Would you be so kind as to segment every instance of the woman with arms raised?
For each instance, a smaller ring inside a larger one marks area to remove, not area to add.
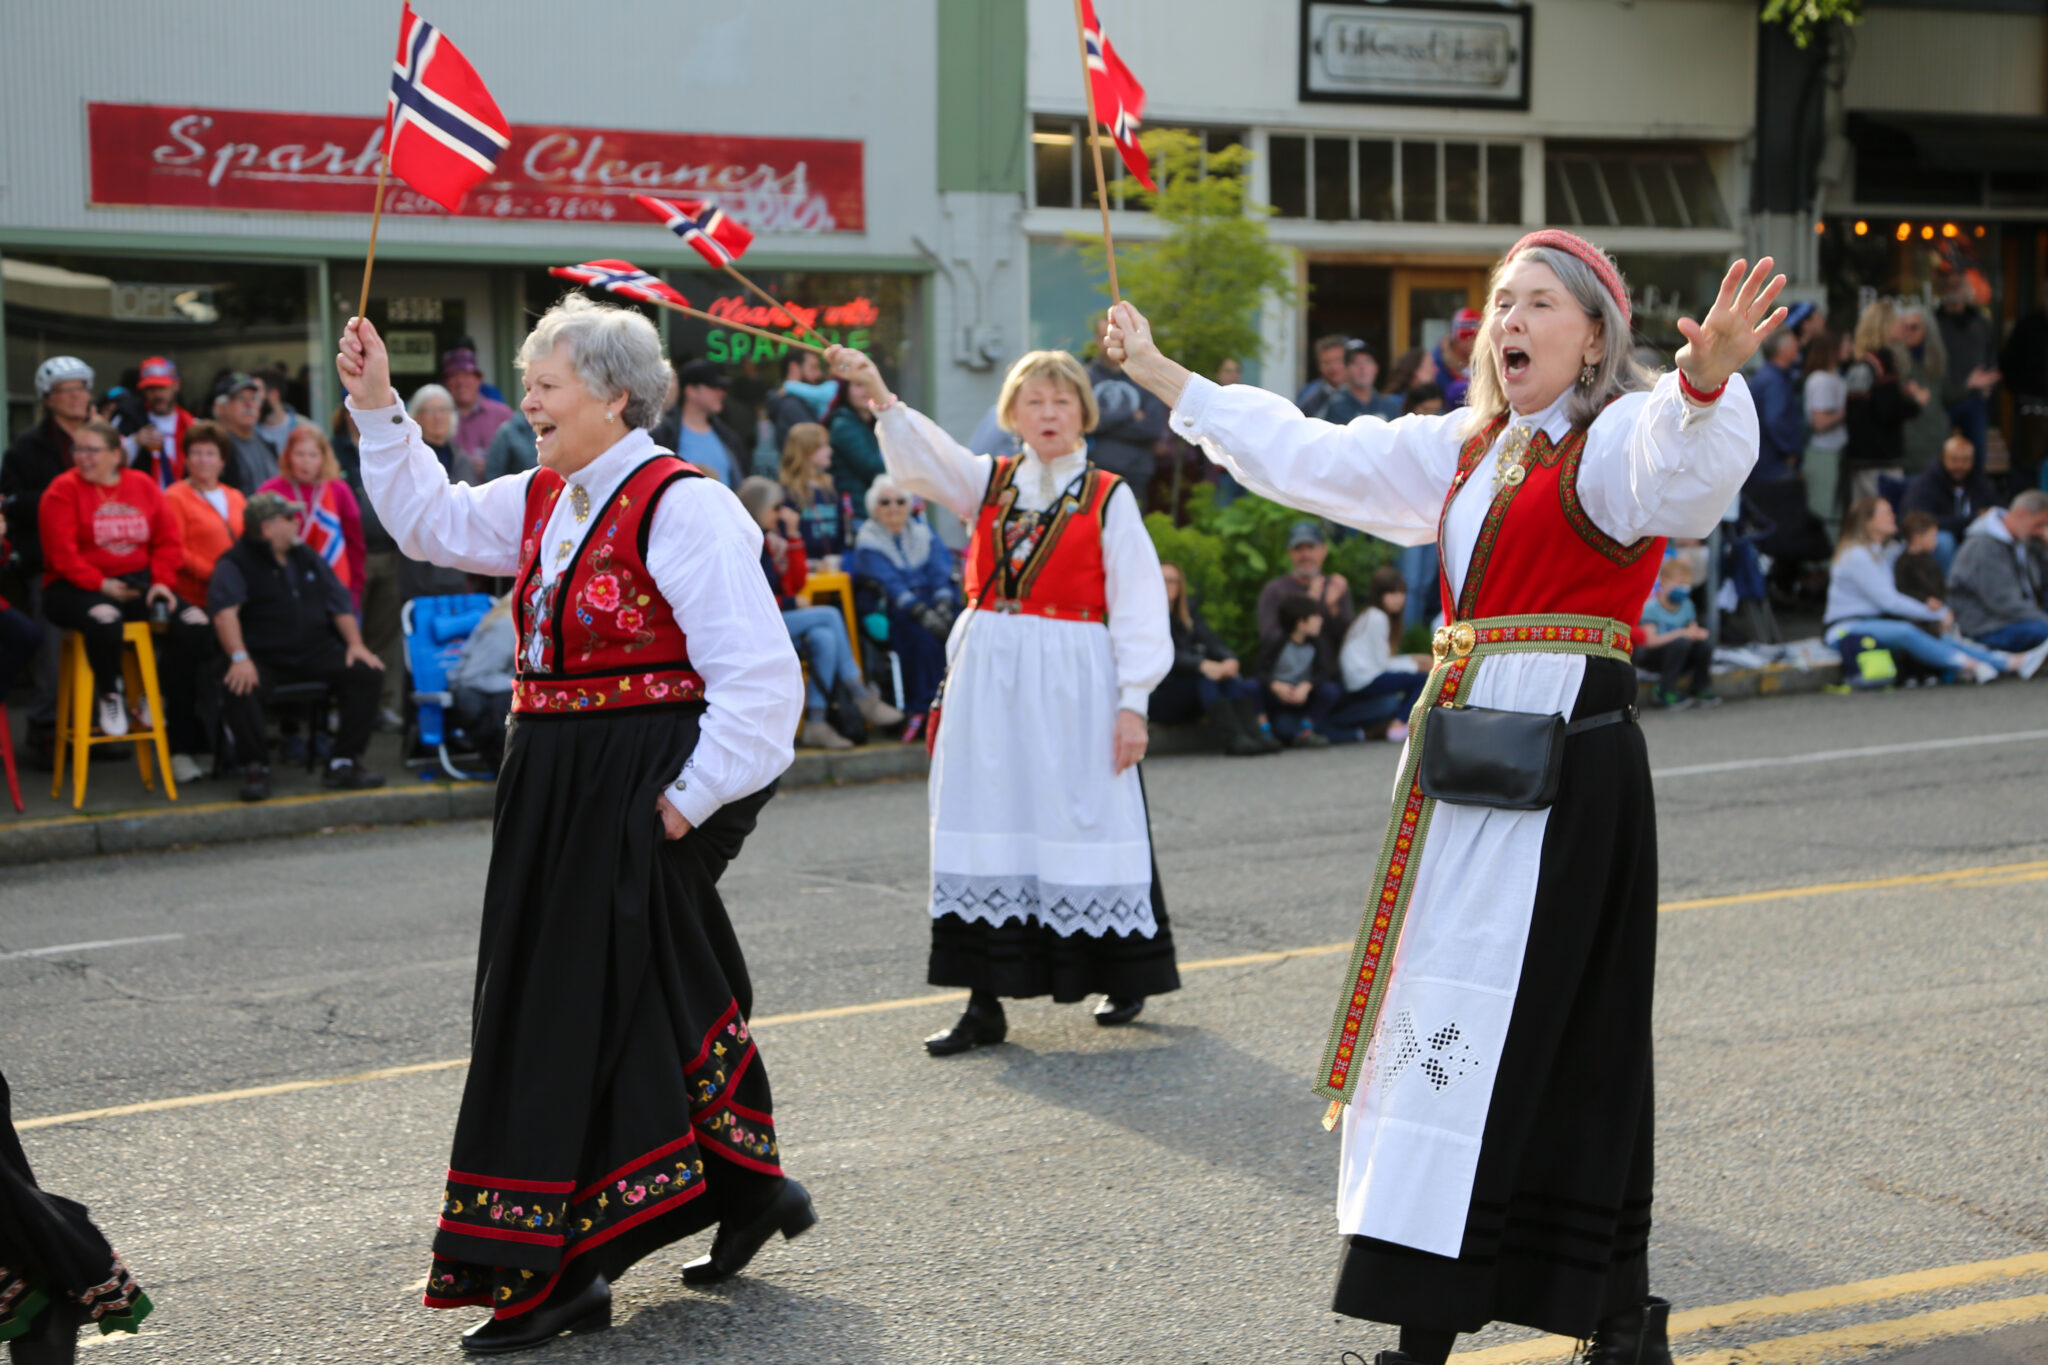
[[[1653,379],[1633,363],[1626,286],[1603,251],[1567,232],[1526,236],[1496,267],[1471,365],[1470,412],[1333,425],[1303,418],[1284,399],[1244,386],[1220,390],[1161,355],[1135,308],[1117,308],[1107,347],[1129,376],[1176,406],[1172,425],[1256,492],[1405,544],[1438,541],[1446,581],[1434,669],[1413,715],[1390,826],[1315,1087],[1343,1122],[1337,1312],[1401,1326],[1401,1345],[1381,1365],[1444,1362],[1456,1335],[1501,1320],[1591,1341],[1594,1362],[1668,1362],[1664,1301],[1649,1297],[1646,1250],[1651,1198],[1651,1008],[1656,918],[1656,846],[1649,764],[1635,714],[1629,632],[1671,535],[1705,536],[1738,490],[1758,455],[1757,417],[1736,371],[1780,319],[1770,261],[1732,267],[1705,322],[1683,321],[1677,372]]]
[[[971,453],[895,397],[867,356],[833,347],[826,362],[877,411],[880,446],[892,483],[947,507],[974,529],[966,554],[966,608],[949,633],[950,668],[937,710],[930,784],[932,842],[930,983],[970,989],[969,1007],[954,1028],[925,1040],[933,1056],[1003,1041],[1007,1028],[1001,998],[1046,995],[1063,1004],[1100,991],[1096,1022],[1121,1025],[1137,1017],[1145,997],[1178,988],[1179,981],[1137,765],[1146,752],[1146,704],[1174,659],[1161,570],[1134,497],[1120,478],[1090,463],[1084,437],[1098,417],[1093,390],[1080,364],[1064,352],[1029,352],[1009,372],[996,405],[1004,427],[1023,438],[1025,454],[999,458]]]
[[[691,1283],[734,1274],[777,1229],[792,1237],[815,1221],[804,1189],[783,1176],[767,1080],[748,1027],[752,987],[716,885],[787,765],[804,695],[800,670],[759,566],[762,535],[729,491],[648,438],[669,378],[654,327],[639,314],[570,295],[541,317],[519,352],[540,468],[475,486],[454,484],[390,388],[388,356],[372,325],[350,321],[337,363],[359,431],[362,471],[379,516],[407,554],[485,576],[513,576],[517,656],[509,737],[500,775],[474,1000],[473,1046],[424,1301],[431,1307],[491,1306],[493,1317],[464,1333],[466,1351],[498,1354],[610,1324],[610,1280],[651,1251],[717,1223],[711,1255],[684,1268]]]

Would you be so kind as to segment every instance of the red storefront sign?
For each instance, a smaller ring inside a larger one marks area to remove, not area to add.
[[[863,144],[857,140],[766,138],[513,124],[511,147],[500,157],[497,171],[465,199],[458,217],[573,221],[645,220],[630,198],[641,193],[714,199],[758,234],[864,231]],[[373,206],[383,126],[380,118],[105,103],[89,103],[90,204],[97,206],[158,206],[253,211],[369,214]],[[399,215],[442,215],[444,210],[392,180],[384,211]]]

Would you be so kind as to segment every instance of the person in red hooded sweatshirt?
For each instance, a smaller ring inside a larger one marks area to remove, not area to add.
[[[94,677],[98,726],[106,736],[125,735],[129,727],[121,664],[123,622],[144,619],[150,603],[162,600],[169,622],[158,649],[160,675],[187,667],[191,634],[205,630],[184,620],[172,587],[182,563],[182,532],[150,474],[123,466],[120,436],[110,424],[93,419],[73,433],[74,468],[58,476],[43,494],[37,512],[44,563],[44,607],[51,624],[80,632]]]

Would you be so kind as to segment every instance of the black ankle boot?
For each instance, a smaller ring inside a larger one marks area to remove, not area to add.
[[[967,1051],[975,1047],[999,1044],[1005,1040],[1007,1031],[1006,1017],[999,998],[992,994],[978,991],[971,994],[967,1009],[951,1029],[924,1039],[926,1050],[933,1056],[947,1056]]]
[[[1588,1365],[1672,1365],[1667,1335],[1670,1303],[1652,1295],[1641,1306],[1613,1316],[1599,1324],[1589,1344],[1585,1358]]]
[[[1247,696],[1239,698],[1232,704],[1238,717],[1242,731],[1254,743],[1261,754],[1277,754],[1285,747],[1260,725],[1258,712],[1258,705],[1255,698]]]
[[[1105,995],[1092,1012],[1096,1023],[1102,1026],[1119,1026],[1135,1020],[1143,1009],[1145,996],[1119,997],[1112,995]]]
[[[1244,721],[1233,701],[1220,698],[1207,709],[1207,718],[1215,739],[1224,754],[1231,756],[1259,756],[1268,752],[1259,740],[1255,720],[1250,734],[1246,732]]]

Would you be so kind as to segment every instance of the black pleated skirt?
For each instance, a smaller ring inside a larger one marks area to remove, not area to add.
[[[514,720],[500,777],[475,989],[472,1058],[457,1124],[425,1302],[433,1308],[488,1304],[500,1318],[531,1310],[557,1287],[570,1292],[596,1273],[614,1277],[649,1252],[731,1217],[747,1218],[774,1196],[782,1175],[768,1082],[747,1022],[753,1004],[746,964],[717,890],[717,881],[752,829],[773,788],[727,806],[679,841],[664,842],[655,802],[694,749],[702,707]]]
[[[1126,999],[1164,994],[1180,987],[1170,921],[1154,848],[1150,894],[1157,929],[1153,935],[1107,932],[1097,937],[1078,930],[1064,935],[1034,915],[993,925],[951,913],[933,918],[928,984],[989,992],[1001,997],[1019,999],[1050,995],[1055,1003],[1074,1003],[1095,992]]]
[[[1644,735],[1634,724],[1607,726],[1567,738],[1559,792],[1548,821],[1524,962],[1486,1123],[1462,1247],[1455,1260],[1360,1235],[1344,1239],[1333,1307],[1350,1316],[1419,1328],[1472,1332],[1496,1320],[1583,1339],[1603,1319],[1638,1303],[1648,1291],[1646,1249],[1651,1222],[1653,1126],[1651,1013],[1657,929],[1657,859],[1653,794]],[[1614,660],[1588,659],[1574,719],[1634,704],[1634,668]]]
[[[40,1188],[12,1123],[10,1091],[4,1074],[0,1074],[0,1343],[18,1339],[41,1340],[53,1334],[74,1333],[80,1323],[97,1325],[101,1332],[134,1331],[153,1307],[81,1203]]]

